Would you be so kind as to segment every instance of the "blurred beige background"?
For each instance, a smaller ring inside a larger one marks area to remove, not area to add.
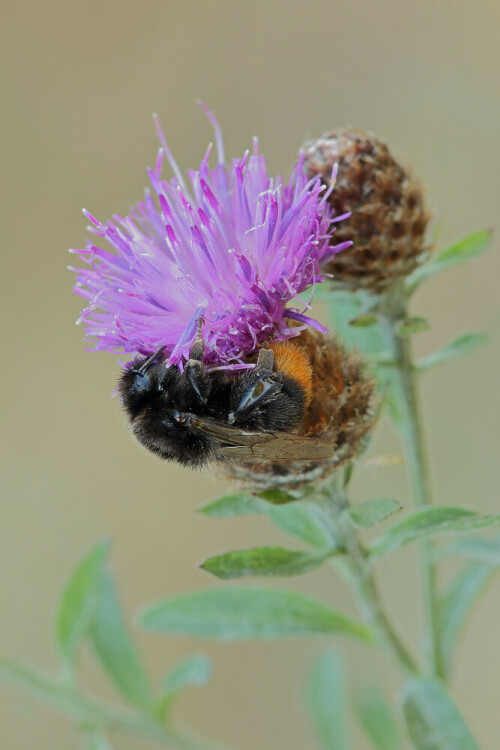
[[[302,138],[345,123],[375,131],[411,163],[428,187],[429,203],[440,218],[442,243],[498,222],[500,94],[498,86],[500,6],[495,0],[454,1],[286,0],[145,0],[141,2],[48,0],[27,2],[4,0],[1,19],[3,164],[2,171],[3,440],[0,545],[0,653],[54,668],[53,610],[66,573],[81,552],[104,535],[113,539],[112,558],[128,615],[141,603],[165,594],[218,585],[196,567],[205,556],[238,547],[283,541],[263,520],[209,521],[194,512],[203,501],[216,497],[226,488],[208,477],[167,466],[144,452],[129,438],[117,401],[109,398],[119,371],[113,355],[85,353],[81,328],[74,328],[81,301],[72,295],[66,248],[83,246],[86,233],[82,205],[103,219],[138,200],[158,150],[150,115],[157,110],[177,159],[184,168],[197,165],[213,132],[194,100],[201,97],[214,109],[224,129],[227,153],[240,155],[257,133],[272,172],[288,172]],[[200,730],[241,750],[301,750],[314,747],[303,717],[300,681],[320,643],[312,640],[227,645],[137,633],[141,648],[156,679],[180,656],[201,649],[215,660],[215,677],[209,689],[192,691],[179,705],[179,715]],[[423,387],[437,501],[498,511],[498,360],[494,343],[474,357],[427,374]],[[430,282],[415,302],[415,312],[431,317],[433,330],[418,337],[418,351],[428,352],[461,331],[494,326],[498,309],[499,258],[493,250],[488,256]],[[498,748],[500,586],[495,585],[483,599],[461,645],[453,691],[484,749]],[[0,747],[18,750],[78,748],[78,737],[64,719],[18,697],[0,685]],[[414,634],[417,598],[414,550],[408,548],[384,563],[385,592],[400,626]],[[354,644],[338,641],[348,660],[352,691],[367,678],[392,691],[398,676],[382,657]],[[409,502],[403,466],[360,470],[355,485],[356,501],[383,494]],[[327,569],[284,583],[306,591],[348,612],[355,611],[344,585]],[[399,444],[385,420],[379,427],[369,455],[399,453]],[[88,657],[81,667],[88,684],[111,698],[112,692]],[[112,746],[120,750],[139,749],[141,742],[116,738]],[[355,750],[369,748],[362,736],[356,736]]]

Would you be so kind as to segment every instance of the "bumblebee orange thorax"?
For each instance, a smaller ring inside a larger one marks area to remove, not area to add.
[[[303,349],[294,343],[290,342],[277,342],[269,345],[274,354],[275,370],[290,378],[300,385],[304,392],[305,400],[305,405],[308,406],[312,393],[312,370],[309,358]]]

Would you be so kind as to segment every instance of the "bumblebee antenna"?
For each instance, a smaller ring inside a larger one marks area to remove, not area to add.
[[[158,356],[165,350],[166,346],[162,346],[144,362],[141,366],[136,372],[140,375],[144,375],[147,371],[152,365]]]

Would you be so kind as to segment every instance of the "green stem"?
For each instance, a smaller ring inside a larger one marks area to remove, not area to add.
[[[169,727],[149,716],[127,711],[70,687],[57,679],[25,665],[0,659],[0,677],[36,698],[69,716],[81,726],[105,732],[115,732],[138,737],[178,750],[224,750],[219,746],[208,742],[189,733],[184,729]]]
[[[327,499],[327,504],[330,514],[333,518],[335,530],[340,533],[342,542],[346,550],[345,566],[347,574],[354,587],[362,613],[366,620],[371,623],[393,656],[406,673],[413,675],[418,674],[418,665],[396,632],[385,611],[372,569],[368,554],[355,529],[342,512],[349,506],[345,490],[334,483],[332,493]]]
[[[427,457],[424,446],[423,428],[416,384],[416,370],[412,360],[410,339],[397,336],[397,324],[408,317],[407,300],[404,284],[400,283],[391,288],[383,297],[380,312],[381,323],[391,357],[394,361],[393,376],[393,392],[398,413],[398,423],[404,443],[414,504],[419,508],[432,504],[432,496]],[[425,621],[424,640],[424,648],[426,669],[429,674],[444,677],[440,646],[437,615],[436,574],[433,558],[433,544],[425,540],[420,546]]]

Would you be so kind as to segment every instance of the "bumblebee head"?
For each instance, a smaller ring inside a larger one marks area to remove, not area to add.
[[[197,397],[196,393],[191,387],[184,373],[180,373],[176,366],[167,367],[161,357],[163,348],[147,359],[137,358],[129,367],[125,368],[118,384],[118,390],[125,410],[129,419],[132,433],[143,446],[161,458],[173,460],[184,465],[199,466],[206,462],[213,454],[214,442],[211,438],[193,430],[185,418],[184,412],[191,396]]]

